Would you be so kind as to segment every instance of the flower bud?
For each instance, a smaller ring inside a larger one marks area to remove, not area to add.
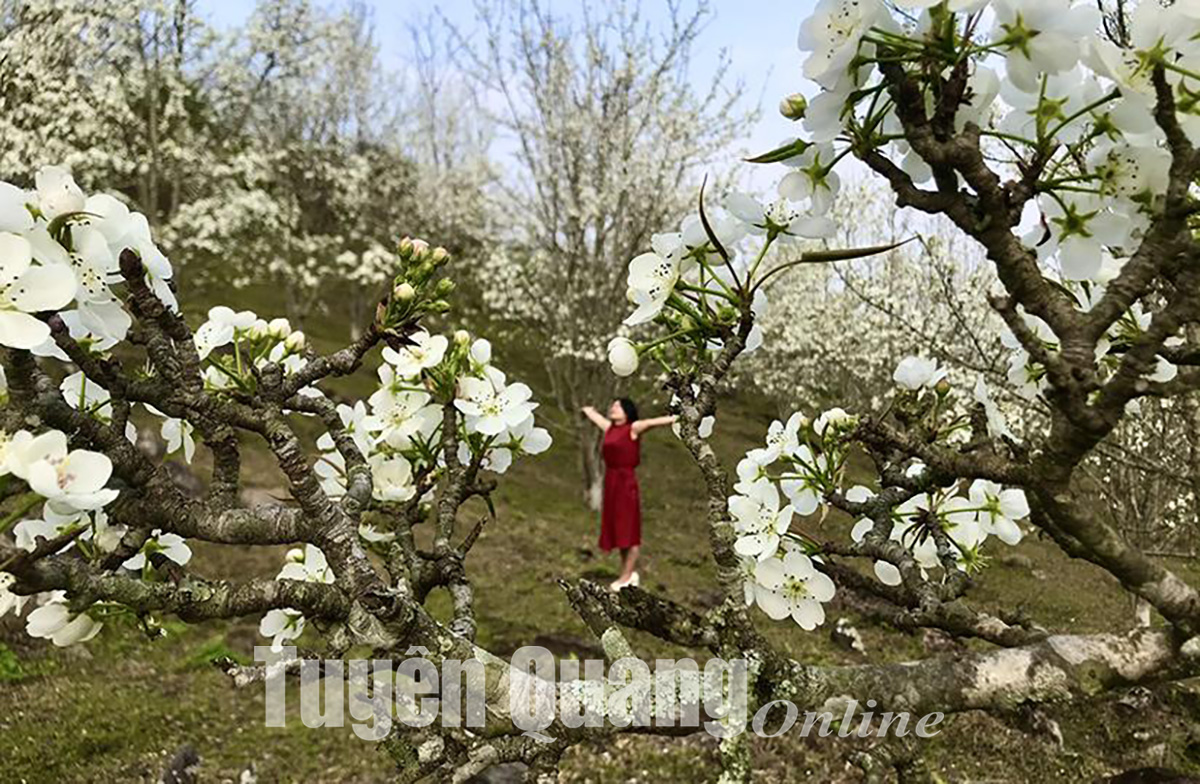
[[[267,332],[270,336],[281,340],[291,333],[290,322],[285,318],[277,318],[270,321],[267,326]]]
[[[488,340],[480,338],[474,341],[470,350],[470,355],[473,361],[481,365],[486,365],[490,364],[492,355],[492,347]]]
[[[446,263],[450,260],[450,253],[443,247],[438,246],[432,251],[431,260],[436,266],[440,266]]]
[[[411,263],[414,265],[410,270],[408,275],[409,279],[419,285],[424,283],[430,279],[435,271],[434,266],[425,259],[422,263],[415,255]]]
[[[951,391],[951,384],[944,378],[937,382],[934,388],[936,393],[940,396],[946,396]]]
[[[256,340],[265,337],[269,334],[269,327],[268,322],[263,319],[257,319],[251,326],[248,331],[248,336],[252,339]]]
[[[298,330],[288,335],[284,342],[284,346],[289,352],[298,353],[304,349],[306,342],[305,334]]]
[[[435,287],[434,295],[440,298],[447,296],[455,290],[456,286],[452,280],[448,279],[441,279]]]
[[[454,342],[460,346],[465,346],[471,341],[471,337],[468,331],[459,328],[454,334]]]
[[[398,254],[402,259],[406,259],[413,253],[414,247],[412,238],[406,236],[400,240],[397,249]]]
[[[416,290],[409,282],[402,282],[394,287],[393,294],[395,299],[400,302],[409,302],[416,296]]]
[[[801,93],[794,93],[782,99],[779,105],[779,111],[782,116],[790,120],[797,121],[804,118],[807,110],[807,100]]]
[[[614,374],[623,377],[631,376],[637,369],[639,361],[637,350],[634,344],[626,338],[616,337],[610,341],[607,348],[608,358]]]
[[[442,314],[448,312],[451,308],[450,304],[444,300],[437,300],[429,304],[428,311],[437,314]]]
[[[824,412],[814,421],[813,426],[814,433],[819,437],[824,437],[828,429],[832,427],[836,430],[843,429],[848,429],[856,424],[857,418],[840,408],[833,408]]]

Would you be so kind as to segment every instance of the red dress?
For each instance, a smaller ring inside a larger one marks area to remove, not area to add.
[[[603,436],[602,455],[606,466],[602,512],[602,524],[599,545],[602,550],[622,549],[640,545],[641,524],[639,488],[635,471],[640,459],[640,443],[632,437],[631,424],[611,425]]]

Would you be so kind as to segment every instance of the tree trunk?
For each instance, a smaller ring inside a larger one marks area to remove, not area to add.
[[[596,430],[590,422],[586,422],[577,428],[583,484],[583,502],[593,511],[600,510],[602,501],[604,468],[600,450],[601,441],[596,435]]]
[[[1188,475],[1190,487],[1192,491],[1194,510],[1200,512],[1200,395],[1194,392],[1183,397],[1182,404],[1186,413],[1186,435],[1188,442]],[[1197,524],[1193,521],[1192,528],[1187,535],[1186,549],[1193,557],[1200,553],[1200,532],[1197,528]],[[1192,324],[1186,327],[1186,334],[1190,342],[1200,340],[1200,326]],[[1200,521],[1200,513],[1194,519]]]

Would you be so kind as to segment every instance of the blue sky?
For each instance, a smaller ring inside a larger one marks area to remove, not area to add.
[[[706,83],[722,49],[727,49],[732,61],[731,77],[744,80],[745,86],[744,100],[748,108],[761,100],[762,110],[759,122],[745,133],[745,148],[759,152],[770,148],[794,131],[790,123],[779,116],[775,108],[781,96],[798,91],[810,93],[814,86],[804,83],[800,73],[801,54],[796,47],[796,36],[801,22],[815,4],[815,0],[784,2],[777,0],[709,0],[715,14],[693,54],[694,76],[699,86]],[[473,0],[367,0],[374,9],[377,35],[386,65],[401,71],[406,66],[404,46],[388,46],[389,41],[406,41],[404,26],[408,19],[424,17],[437,8],[462,29],[467,30],[475,27]],[[200,10],[219,26],[237,24],[247,16],[254,3],[247,0],[200,0]],[[652,22],[666,17],[664,0],[642,0],[643,15]],[[576,0],[546,0],[551,11],[569,15],[582,5]]]

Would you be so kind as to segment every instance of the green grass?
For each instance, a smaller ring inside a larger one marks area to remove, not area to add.
[[[234,780],[248,764],[255,764],[260,782],[380,782],[389,780],[389,760],[347,729],[307,730],[294,714],[284,730],[265,727],[262,689],[236,690],[210,663],[225,656],[249,662],[257,637],[257,618],[192,627],[167,619],[165,638],[151,641],[129,626],[106,628],[96,640],[64,652],[29,639],[11,616],[0,623],[0,780],[18,782],[154,781],[168,758],[183,744],[192,744],[203,758],[203,781]],[[516,464],[496,493],[498,519],[487,527],[467,565],[476,582],[480,643],[502,654],[528,644],[543,644],[561,654],[587,656],[595,645],[554,582],[561,577],[588,576],[604,582],[615,576],[616,560],[597,550],[598,518],[580,505],[575,444],[560,435],[551,453]],[[1161,763],[1196,773],[1200,732],[1200,695],[1187,683],[1156,688],[1148,705],[1131,713],[1107,699],[1049,707],[1065,735],[1065,749],[1016,729],[1012,723],[982,714],[948,718],[944,732],[922,748],[945,781],[1082,782],[1127,767]],[[640,471],[644,508],[644,586],[697,608],[712,601],[714,588],[699,473],[669,431],[648,435]],[[991,609],[1019,607],[1050,629],[1074,631],[1130,628],[1132,610],[1113,580],[1087,564],[1069,560],[1050,544],[1031,537],[1014,550],[1031,560],[1032,570],[996,561],[971,593],[974,604]],[[625,737],[573,749],[563,761],[565,782],[708,781],[717,776],[715,741],[700,736],[679,740]],[[762,631],[793,656],[816,663],[856,663],[862,659],[831,644],[827,632],[838,615],[850,618],[864,635],[871,661],[901,661],[928,655],[926,640],[864,623],[848,605],[833,605],[828,627],[811,633],[760,618]],[[762,781],[858,781],[858,774],[844,762],[852,742],[787,737],[777,741],[754,741],[753,750]],[[195,543],[197,569],[208,576],[234,579],[276,572],[285,547],[219,547]],[[757,401],[723,400],[714,447],[729,464],[764,435],[771,407]],[[250,439],[244,476],[258,494],[280,493],[280,476]],[[642,633],[630,639],[643,657],[688,654]],[[497,361],[518,378],[538,375],[531,358],[500,353]],[[339,383],[342,392],[362,393],[372,379],[366,370],[357,379]],[[305,325],[320,348],[339,343],[318,325]],[[845,523],[807,521],[813,532],[828,536]],[[435,615],[448,613],[448,597],[436,592],[429,602]],[[1197,570],[1190,564],[1173,564],[1191,578]]]
[[[18,682],[23,679],[26,675],[25,671],[18,656],[6,645],[0,644],[0,683],[13,683]]]

